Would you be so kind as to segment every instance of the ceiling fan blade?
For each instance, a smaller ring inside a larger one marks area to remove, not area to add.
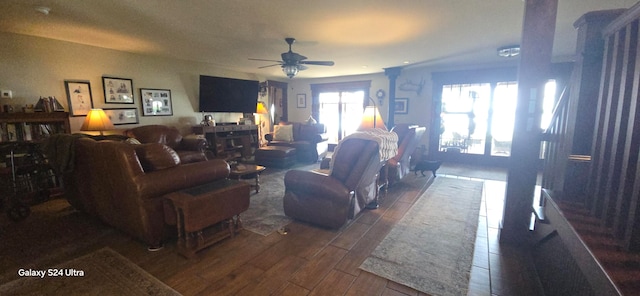
[[[308,58],[304,56],[294,52],[284,52],[286,53],[282,53],[281,56],[282,60],[289,63],[296,63],[303,60],[307,59]]]
[[[308,67],[304,65],[300,64],[298,64],[297,67],[299,71],[305,70],[309,68]]]
[[[264,59],[248,58],[249,60],[258,61],[262,61],[277,62],[281,63],[281,61],[276,60]]]
[[[265,66],[258,67],[258,69],[266,68],[276,66],[281,66],[281,65],[279,62],[278,64],[274,64]]]
[[[333,66],[335,63],[332,61],[301,61],[299,62],[300,64],[313,65],[329,66]]]

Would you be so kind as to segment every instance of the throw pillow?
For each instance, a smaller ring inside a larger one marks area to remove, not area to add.
[[[276,141],[284,141],[289,142],[293,141],[293,126],[291,125],[278,125],[274,126],[274,135],[273,140]]]
[[[141,164],[145,172],[147,172],[169,168],[176,166],[180,164],[180,159],[177,153],[171,148],[163,144],[155,143],[150,143],[146,144],[136,145],[135,150]]]
[[[307,124],[312,125],[310,124],[315,124],[318,122],[311,116],[310,116],[307,121]]]

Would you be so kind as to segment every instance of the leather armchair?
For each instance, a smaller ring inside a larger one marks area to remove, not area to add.
[[[377,194],[376,177],[384,162],[380,160],[378,142],[364,139],[352,139],[343,144],[339,151],[333,154],[333,167],[328,175],[310,171],[290,170],[285,175],[285,194],[283,200],[285,214],[295,219],[330,228],[338,228],[345,224],[349,219],[353,219],[365,206],[375,200]]]
[[[396,133],[398,136],[398,150],[397,155],[391,158],[387,161],[385,170],[387,174],[387,181],[390,186],[398,182],[410,172],[411,156],[420,142],[426,130],[426,127],[421,127],[416,125],[402,124],[398,124],[393,127],[391,131]]]
[[[145,125],[123,131],[125,136],[137,139],[140,143],[158,143],[166,145],[175,150],[179,156],[182,163],[189,163],[193,162],[204,161],[208,159],[207,154],[208,142],[203,138],[187,138],[182,136],[177,128],[163,125]]]
[[[173,211],[167,210],[164,195],[181,190],[227,178],[230,168],[224,160],[216,159],[206,161],[182,164],[173,150],[165,145],[155,143],[136,145],[120,141],[97,141],[88,137],[76,139],[72,147],[73,168],[63,174],[65,190],[65,196],[75,208],[97,217],[104,222],[154,247],[161,246],[163,240],[175,234],[175,216]]]

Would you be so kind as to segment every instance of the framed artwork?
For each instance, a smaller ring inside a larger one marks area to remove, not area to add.
[[[151,89],[141,88],[140,93],[142,105],[142,116],[173,116],[171,95],[171,91],[167,89]]]
[[[104,109],[105,114],[107,115],[114,125],[135,124],[139,123],[138,118],[138,113],[136,108],[120,108],[116,109]]]
[[[408,109],[409,99],[407,98],[396,98],[395,101],[394,113],[397,114],[408,114]]]
[[[134,104],[133,88],[131,79],[108,77],[102,77],[105,100],[105,103],[110,104]]]
[[[306,94],[297,94],[297,108],[306,108]]]
[[[71,116],[86,116],[90,110],[93,106],[91,89],[89,81],[84,81],[64,80],[68,100],[69,112]]]

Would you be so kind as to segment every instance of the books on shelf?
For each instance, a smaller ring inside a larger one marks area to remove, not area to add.
[[[65,133],[64,127],[57,124],[21,122],[23,123],[0,123],[0,142],[36,141],[43,139],[53,134],[60,133]]]

